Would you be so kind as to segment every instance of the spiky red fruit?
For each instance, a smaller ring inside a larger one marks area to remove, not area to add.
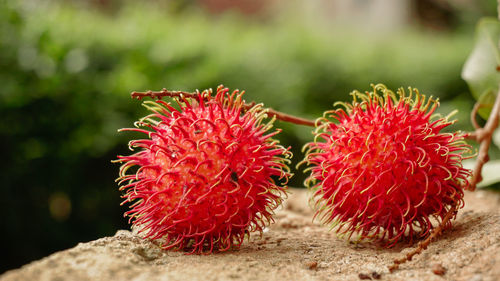
[[[431,218],[441,221],[449,209],[456,204],[463,207],[463,191],[468,185],[469,170],[463,168],[461,162],[470,147],[463,142],[464,135],[460,133],[443,133],[443,129],[453,123],[444,118],[431,117],[438,105],[437,101],[419,94],[417,89],[411,89],[408,97],[402,88],[395,94],[381,85],[376,85],[371,92],[361,93],[353,91],[354,102],[343,105],[345,109],[336,109],[325,113],[324,117],[318,120],[315,141],[305,145],[308,150],[305,160],[311,173],[306,182],[314,191],[313,199],[317,215],[323,223],[338,227],[337,232],[350,238],[353,233],[358,233],[359,239],[384,240],[391,246],[404,236],[425,235],[433,228]],[[416,95],[415,99],[411,98],[414,90]]]
[[[120,190],[125,191],[123,203],[131,203],[131,210],[126,213],[134,225],[138,225],[146,238],[163,240],[162,248],[190,249],[194,253],[207,253],[226,250],[233,245],[239,246],[248,232],[260,231],[272,221],[273,210],[281,203],[286,191],[285,183],[291,175],[286,164],[291,153],[271,138],[280,131],[267,132],[272,128],[272,121],[264,125],[265,113],[260,104],[247,109],[242,98],[242,94],[235,90],[231,95],[227,88],[219,87],[215,96],[211,96],[211,90],[200,93],[197,100],[185,98],[177,101],[179,105],[178,109],[163,101],[145,102],[145,106],[154,113],[136,123],[136,128],[123,130],[143,132],[148,135],[147,139],[134,140],[129,143],[130,148],[138,147],[142,150],[130,156],[119,156],[119,162],[123,162],[119,178]],[[134,174],[126,174],[127,170],[134,166],[139,166]],[[275,184],[277,178],[282,184]],[[145,130],[138,127],[150,128]]]

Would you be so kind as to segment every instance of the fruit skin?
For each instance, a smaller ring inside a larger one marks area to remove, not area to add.
[[[315,141],[305,145],[306,155],[303,162],[310,166],[305,170],[311,172],[305,182],[313,191],[312,201],[316,212],[315,218],[319,218],[322,223],[336,227],[337,233],[350,239],[355,232],[360,240],[384,241],[387,246],[391,246],[404,237],[426,236],[433,227],[431,218],[441,221],[452,206],[457,203],[459,208],[463,207],[463,192],[469,185],[470,170],[463,168],[461,162],[470,151],[470,146],[464,142],[464,133],[446,133],[441,131],[455,122],[432,114],[440,104],[431,98],[427,99],[415,89],[409,89],[410,94],[406,95],[403,89],[399,89],[396,94],[380,84],[373,87],[372,92],[361,93],[356,91],[351,94],[355,100],[351,103],[340,103],[345,109],[339,108],[326,112],[323,117],[317,120],[317,127],[315,131]]]
[[[143,232],[145,238],[160,239],[164,249],[180,249],[189,250],[193,253],[208,253],[227,250],[232,246],[238,247],[249,232],[262,230],[273,221],[273,210],[281,204],[286,194],[286,183],[291,176],[288,165],[291,152],[278,144],[272,137],[281,131],[277,130],[270,132],[274,119],[264,125],[265,112],[260,105],[247,106],[242,99],[242,94],[237,91],[231,93],[220,85],[214,97],[209,89],[198,95],[198,100],[183,98],[177,99],[178,110],[165,101],[145,102],[144,106],[153,112],[135,124],[137,128],[122,129],[128,131],[137,131],[147,134],[149,138],[130,141],[129,147],[142,149],[131,156],[118,156],[117,162],[121,162],[119,184],[124,192],[122,204],[129,203],[131,209],[124,214],[130,217],[129,221]],[[128,174],[127,170],[137,165],[136,173]],[[276,185],[275,179],[281,182]]]

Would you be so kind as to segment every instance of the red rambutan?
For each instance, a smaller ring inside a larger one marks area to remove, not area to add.
[[[197,98],[176,97],[177,109],[169,103],[160,100],[143,103],[152,113],[134,124],[138,127],[121,130],[142,132],[148,135],[147,139],[132,140],[129,144],[130,149],[141,148],[139,152],[129,156],[119,156],[117,162],[123,163],[120,169],[119,185],[125,199],[122,204],[129,203],[131,209],[124,214],[130,217],[130,222],[144,233],[144,238],[161,239],[163,249],[190,249],[192,253],[210,253],[214,251],[222,251],[241,244],[246,234],[253,231],[262,231],[272,220],[273,210],[280,205],[286,193],[285,184],[291,175],[287,166],[291,153],[272,138],[279,130],[268,132],[272,127],[273,119],[267,123],[263,123],[267,113],[260,104],[248,107],[242,99],[242,94],[237,91],[231,93],[220,85],[214,97],[210,89],[196,95]],[[127,173],[128,168],[137,167],[135,173]]]
[[[393,245],[403,237],[426,236],[433,227],[432,217],[440,223],[450,209],[463,207],[463,190],[467,188],[470,171],[464,168],[461,163],[464,158],[464,154],[470,152],[470,147],[463,140],[465,136],[461,133],[446,133],[441,131],[454,122],[433,114],[439,104],[438,101],[420,94],[417,89],[411,89],[407,96],[402,88],[396,94],[379,84],[373,87],[373,92],[360,93],[356,91],[351,94],[355,100],[351,103],[340,103],[345,109],[340,108],[326,112],[322,118],[318,119],[314,142],[306,144],[307,153],[304,162],[310,166],[305,170],[311,172],[305,183],[314,191],[312,199],[317,218],[323,223],[336,227],[336,232],[351,239],[352,233],[358,233],[360,241],[364,239],[381,241],[385,240],[388,246]],[[444,227],[451,226],[448,221]]]

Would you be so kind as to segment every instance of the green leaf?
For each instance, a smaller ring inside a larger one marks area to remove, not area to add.
[[[496,183],[500,182],[500,160],[496,159],[498,160],[491,160],[484,164],[484,165],[481,172],[483,179],[477,186],[478,187],[484,187],[492,185]],[[473,169],[475,165],[475,160],[467,160],[462,162],[464,167],[468,169]]]
[[[487,119],[489,115],[498,91],[498,86],[500,82],[500,73],[497,69],[500,65],[500,52],[499,48],[500,30],[500,23],[497,19],[491,18],[482,18],[478,24],[476,31],[475,45],[464,66],[462,72],[462,77],[467,83],[473,95],[483,106],[479,111],[480,116]]]

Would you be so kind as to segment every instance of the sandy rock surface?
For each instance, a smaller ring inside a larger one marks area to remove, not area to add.
[[[15,280],[371,280],[452,280],[493,281],[500,280],[500,200],[498,194],[484,191],[466,194],[466,207],[460,211],[453,228],[447,231],[425,251],[390,275],[387,269],[393,259],[412,249],[402,242],[392,249],[381,248],[377,245],[366,243],[355,244],[340,240],[325,227],[312,223],[312,213],[307,205],[307,196],[304,191],[293,189],[284,209],[277,212],[276,221],[262,236],[255,235],[239,249],[211,255],[186,255],[181,252],[163,251],[153,243],[141,239],[129,231],[119,230],[114,237],[107,237],[86,243],[81,243],[74,248],[59,252],[15,270],[11,270],[0,276],[0,281]]]

